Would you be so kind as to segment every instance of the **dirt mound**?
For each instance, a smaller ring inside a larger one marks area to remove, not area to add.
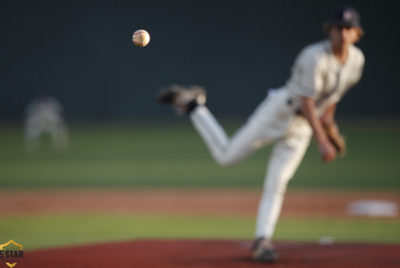
[[[214,267],[219,268],[266,267],[266,265],[252,262],[250,258],[251,241],[239,241],[227,240],[223,241],[211,240],[138,240],[125,242],[42,250],[26,252],[23,259],[17,267],[38,267],[42,268],[53,267],[61,268],[66,267],[90,268],[107,267],[120,268],[124,267],[177,268],[183,267],[210,268]],[[322,245],[315,243],[280,242],[275,245],[281,256],[280,262],[270,267],[294,267],[298,268],[307,267],[340,267],[344,268],[395,267],[400,267],[400,245],[336,243],[328,245]]]

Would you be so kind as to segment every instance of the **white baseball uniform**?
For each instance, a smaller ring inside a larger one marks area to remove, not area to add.
[[[40,138],[42,134],[49,134],[52,140],[53,147],[57,150],[63,149],[67,146],[68,140],[68,133],[67,126],[62,116],[63,109],[60,103],[54,97],[42,97],[32,101],[28,106],[26,110],[25,135],[25,141],[27,150],[32,152],[40,148]]]
[[[237,131],[233,137],[229,139],[224,130],[205,106],[198,106],[191,114],[191,119],[196,129],[205,142],[216,161],[222,165],[232,165],[243,159],[255,150],[271,142],[275,142],[270,158],[265,179],[263,191],[259,206],[255,236],[271,239],[280,213],[284,194],[288,182],[293,176],[305,153],[312,135],[312,130],[306,118],[298,114],[301,104],[301,97],[310,97],[315,99],[317,115],[322,115],[329,106],[339,101],[347,90],[360,79],[364,64],[364,56],[360,49],[350,45],[348,58],[345,64],[340,63],[333,55],[329,39],[308,46],[301,51],[294,64],[291,76],[285,86],[275,90],[270,90],[268,95],[251,116],[245,125]]]

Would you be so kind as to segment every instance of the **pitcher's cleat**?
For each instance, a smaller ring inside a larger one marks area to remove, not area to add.
[[[257,239],[256,239],[252,247],[252,256],[253,260],[257,262],[270,263],[274,263],[278,261],[279,256],[278,254],[275,250],[273,245],[272,242],[264,238],[259,238]]]
[[[186,87],[178,85],[171,85],[171,86],[163,89],[158,93],[157,98],[158,102],[163,104],[170,105],[175,108],[179,114],[189,114],[199,105],[204,105],[206,101],[206,93],[205,89],[199,86],[188,86]]]

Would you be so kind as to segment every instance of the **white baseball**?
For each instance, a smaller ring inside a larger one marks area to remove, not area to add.
[[[144,47],[147,46],[150,41],[150,36],[148,32],[145,30],[141,29],[135,31],[132,36],[132,40],[135,45],[140,47]]]

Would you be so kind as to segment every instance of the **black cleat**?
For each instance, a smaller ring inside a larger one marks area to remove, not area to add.
[[[163,89],[158,93],[157,98],[158,102],[162,104],[170,105],[176,109],[179,114],[189,114],[199,105],[204,105],[206,101],[206,93],[205,89],[199,86],[191,86],[185,87],[177,85],[171,85],[170,87]]]
[[[256,239],[252,247],[252,256],[253,260],[257,262],[268,263],[275,263],[277,262],[279,258],[279,254],[275,251],[274,247],[270,241],[264,238],[259,238],[257,239]]]

